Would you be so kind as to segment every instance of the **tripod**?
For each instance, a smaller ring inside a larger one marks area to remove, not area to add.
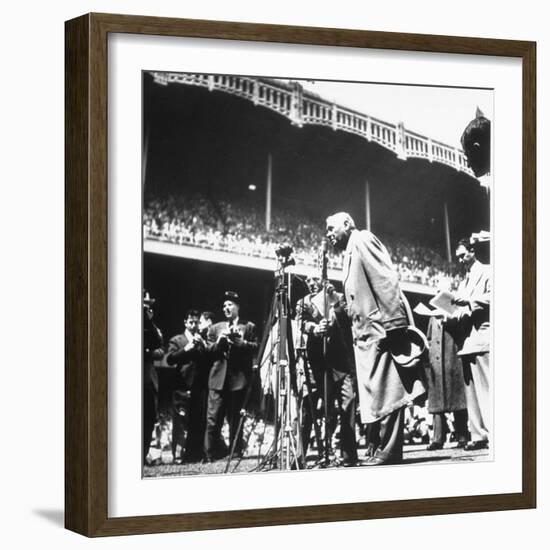
[[[284,270],[292,263],[288,258],[279,257],[275,277],[275,290],[258,357],[264,357],[268,342],[272,342],[267,359],[268,363],[268,373],[266,378],[267,394],[273,396],[274,406],[274,419],[273,442],[258,469],[276,469],[285,470],[305,468],[305,452],[302,435],[303,394],[300,389],[297,361],[299,359],[304,372],[303,381],[307,389],[306,399],[314,422],[316,436],[319,447],[321,443],[320,432],[314,413],[311,398],[310,376],[304,346],[299,346],[295,351],[292,331],[290,303],[291,274]]]
[[[263,462],[270,469],[276,468],[281,470],[300,469],[303,463],[301,459],[302,450],[298,402],[298,391],[296,373],[296,359],[290,319],[290,305],[289,292],[291,275],[285,269],[290,263],[288,258],[278,256],[278,264],[275,273],[275,290],[266,327],[259,352],[259,357],[263,356],[268,340],[272,339],[269,370],[267,381],[273,385],[274,409],[274,419],[273,442]]]
[[[264,401],[272,405],[273,423],[273,440],[264,457],[260,460],[260,447],[258,451],[258,464],[253,471],[278,469],[282,470],[303,469],[306,465],[306,452],[302,432],[304,409],[308,406],[319,453],[324,447],[318,416],[315,412],[312,399],[313,391],[311,385],[312,376],[302,335],[300,342],[295,350],[292,330],[290,300],[291,275],[285,268],[293,264],[291,259],[278,256],[277,268],[275,272],[275,289],[261,342],[259,347],[255,372],[258,377],[263,364],[267,363],[265,382],[263,386]],[[269,417],[269,410],[264,410],[263,419],[256,416],[248,433],[247,441],[258,423],[264,427],[264,432],[261,437],[262,441],[265,434],[266,421]],[[245,409],[251,396],[251,384],[246,395],[237,433],[241,435],[246,415]],[[235,441],[232,444],[225,471],[227,474],[234,454]],[[300,362],[301,369],[297,369],[297,362]],[[306,391],[305,398],[303,390],[305,386]]]

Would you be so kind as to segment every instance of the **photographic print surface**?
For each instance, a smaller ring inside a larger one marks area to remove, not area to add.
[[[491,459],[492,402],[491,339],[491,156],[492,90],[206,74],[143,72],[142,165],[143,207],[143,477],[221,474],[479,461]]]

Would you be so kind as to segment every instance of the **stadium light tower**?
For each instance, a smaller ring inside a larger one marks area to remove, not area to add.
[[[365,183],[365,209],[366,229],[371,232],[371,221],[370,198],[370,188],[368,179]]]
[[[267,178],[266,193],[266,207],[265,220],[266,230],[270,232],[271,220],[271,213],[272,191],[272,158],[271,154],[268,154]]]
[[[147,161],[149,146],[149,127],[148,125],[145,132],[143,141],[142,146],[142,188],[145,188],[147,168]]]
[[[450,230],[448,210],[447,201],[444,201],[444,215],[445,231],[446,245],[447,257],[448,263],[452,261],[451,245]]]

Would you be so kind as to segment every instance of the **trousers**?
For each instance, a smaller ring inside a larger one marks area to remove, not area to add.
[[[329,375],[328,386],[328,417],[325,424],[331,432],[334,427],[332,420],[334,409],[333,403],[336,400],[340,409],[341,416],[340,435],[340,443],[342,458],[345,461],[355,462],[357,459],[357,448],[355,432],[356,401],[352,375],[348,373],[337,380],[333,380]],[[303,453],[305,457],[311,437],[311,430],[313,420],[308,399],[304,404],[302,436]],[[311,394],[311,405],[314,409],[315,415],[319,399],[323,398],[323,388],[322,387]],[[323,449],[319,449],[320,453]]]
[[[246,389],[232,391],[228,390],[214,390],[210,389],[208,394],[207,415],[206,430],[204,442],[204,453],[206,458],[213,459],[227,454],[227,447],[221,436],[221,431],[225,417],[229,425],[230,447],[234,445],[234,451],[238,454],[242,453],[244,446],[242,426],[239,431],[240,412],[243,407],[246,393]]]
[[[372,451],[373,456],[381,459],[385,462],[391,463],[401,461],[403,457],[404,433],[405,405],[395,410],[389,414],[374,422],[367,425],[367,445]]]
[[[472,441],[488,441],[489,437],[489,427],[491,423],[490,375],[490,355],[488,351],[486,353],[466,355],[462,357],[465,386],[465,391],[468,414],[468,422]]]

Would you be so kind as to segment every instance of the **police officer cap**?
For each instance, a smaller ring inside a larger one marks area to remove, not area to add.
[[[232,291],[226,291],[224,294],[224,298],[225,300],[229,300],[233,302],[238,305],[240,305],[240,298],[238,294],[236,292]]]

